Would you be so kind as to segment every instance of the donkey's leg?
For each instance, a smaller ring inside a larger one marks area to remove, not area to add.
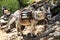
[[[19,31],[20,33],[18,34],[23,35],[21,28],[21,25],[19,20],[18,25]]]
[[[1,28],[1,22],[0,24],[0,30]]]
[[[18,21],[16,20],[15,22],[17,31],[17,35],[19,35],[18,25]]]
[[[9,30],[11,27],[10,25],[17,20],[15,19],[17,18],[13,17],[12,18],[7,25]]]
[[[33,32],[34,34],[36,23],[38,23],[34,20],[31,20],[31,37],[33,37]]]
[[[16,22],[16,26],[18,38],[18,40],[22,40],[23,39],[22,34],[22,32],[20,22],[19,20],[14,21]]]
[[[22,35],[22,32],[20,22],[19,20],[16,20],[16,25],[17,33],[18,35]]]

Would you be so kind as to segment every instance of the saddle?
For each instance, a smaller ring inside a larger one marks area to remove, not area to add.
[[[21,18],[22,20],[29,19],[30,19],[32,15],[31,16],[31,11],[27,10],[23,11],[21,14]]]
[[[32,12],[29,10],[24,10],[21,12],[21,16],[20,21],[21,25],[30,25],[30,21],[32,18]]]

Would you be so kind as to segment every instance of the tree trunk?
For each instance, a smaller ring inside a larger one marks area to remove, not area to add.
[[[24,7],[23,2],[25,0],[17,0],[19,3],[20,7]]]

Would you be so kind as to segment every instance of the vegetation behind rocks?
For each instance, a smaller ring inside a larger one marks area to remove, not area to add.
[[[21,6],[18,1],[19,0],[0,0],[0,17],[2,14],[2,6],[7,6],[8,10],[10,10],[12,12],[17,11],[15,10],[20,9],[20,5]],[[20,2],[25,6],[29,4],[32,3],[33,0],[21,0],[24,2]]]

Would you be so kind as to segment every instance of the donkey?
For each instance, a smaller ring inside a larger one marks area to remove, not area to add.
[[[20,15],[20,19],[19,26],[16,24],[17,26],[16,27],[19,31],[20,29],[20,33],[23,34],[21,28],[21,25],[24,25],[25,27],[30,25],[31,31],[30,29],[30,33],[33,34],[35,30],[35,26],[37,25],[38,21],[43,20],[47,21],[46,20],[46,13],[42,11],[33,11],[27,10],[23,10]],[[17,27],[19,27],[20,25],[20,28]],[[16,21],[16,23],[17,23],[17,22]],[[32,36],[33,35],[31,35],[31,36]]]
[[[22,28],[21,30],[22,25],[25,26],[25,27],[30,25],[31,30],[30,31],[32,37],[33,35],[32,34],[34,33],[36,24],[37,24],[39,20],[45,20],[46,16],[45,12],[41,11],[31,11],[27,9],[22,9],[24,10],[18,10],[13,14],[11,15],[12,17],[8,24],[4,26],[8,26],[8,29],[6,30],[10,30],[11,28],[10,24],[11,25],[14,21],[16,24],[17,34],[22,35],[23,35]]]

